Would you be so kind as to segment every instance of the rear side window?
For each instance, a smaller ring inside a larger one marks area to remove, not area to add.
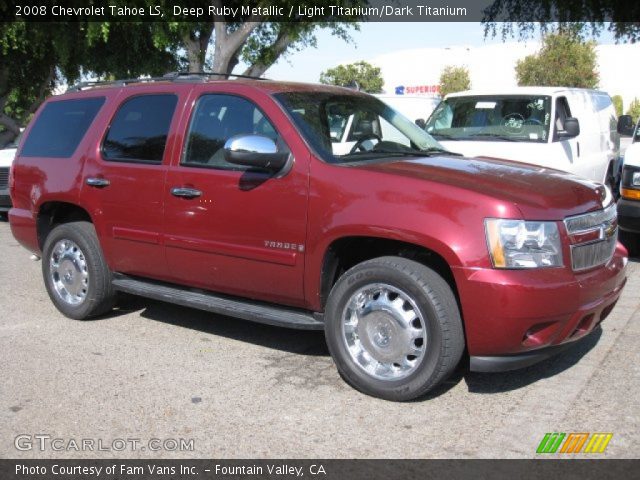
[[[104,97],[55,101],[47,103],[38,117],[23,145],[21,155],[28,157],[44,157],[67,158],[71,157],[86,133],[95,117],[105,101]]]
[[[106,160],[151,163],[162,163],[168,133],[177,102],[177,96],[169,94],[139,96],[129,99],[122,104],[111,123],[102,147],[103,155]]]

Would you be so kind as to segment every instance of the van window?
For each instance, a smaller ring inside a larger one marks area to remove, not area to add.
[[[554,134],[554,142],[558,139],[557,135],[559,131],[564,131],[565,129],[564,125],[566,118],[571,117],[571,112],[566,97],[558,97],[556,100],[555,125]]]
[[[601,111],[607,109],[612,105],[612,101],[609,95],[602,93],[598,93],[594,95],[594,101],[595,107],[597,111]]]
[[[37,119],[25,141],[20,156],[35,157],[68,158],[72,156],[105,101],[105,97],[95,97],[80,99],[53,101],[46,104]]]
[[[102,150],[103,156],[106,160],[151,163],[161,163],[171,122],[177,102],[177,96],[172,94],[154,94],[138,96],[128,99],[121,106],[112,121],[103,144]]]
[[[512,141],[544,143],[549,139],[551,100],[549,96],[533,95],[481,95],[483,96],[451,97],[440,103],[427,122],[425,130],[438,140],[502,141]]]

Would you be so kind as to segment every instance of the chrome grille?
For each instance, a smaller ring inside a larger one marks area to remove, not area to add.
[[[9,167],[0,167],[0,189],[4,189],[8,188]]]
[[[570,237],[588,239],[587,241],[579,242],[571,245],[572,270],[576,271],[585,270],[607,263],[612,257],[615,252],[618,234],[617,215],[616,205],[612,204],[606,209],[566,218],[564,222]]]
[[[612,258],[616,247],[617,239],[617,231],[614,236],[606,240],[588,244],[576,246],[572,246],[571,252],[572,254],[572,267],[574,271],[583,270],[606,263]]]

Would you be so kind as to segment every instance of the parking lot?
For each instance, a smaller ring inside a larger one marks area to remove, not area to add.
[[[640,458],[640,312],[640,263],[629,263],[627,288],[617,306],[599,330],[561,356],[521,371],[501,374],[473,374],[463,369],[427,399],[409,403],[391,403],[362,395],[341,381],[326,348],[322,333],[293,331],[260,325],[139,298],[123,296],[118,310],[108,317],[85,322],[69,320],[55,310],[42,284],[39,262],[29,261],[29,255],[12,237],[7,222],[0,222],[0,360],[3,372],[0,387],[0,457],[7,458],[357,458],[536,457],[535,450],[546,432],[613,432],[605,457]],[[108,448],[100,451],[69,448],[70,441],[98,440]],[[55,451],[49,440],[43,451],[34,434],[60,440]],[[173,449],[176,439],[193,440],[191,449]],[[125,451],[115,451],[116,439],[128,441]],[[160,439],[157,450],[148,448],[150,439]],[[27,440],[16,449],[16,436]]]

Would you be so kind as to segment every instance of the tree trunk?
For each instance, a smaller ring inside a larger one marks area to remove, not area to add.
[[[199,39],[194,39],[190,33],[184,35],[183,40],[185,48],[187,53],[188,67],[188,72],[198,72],[202,71],[202,61],[203,53],[202,55]]]
[[[213,72],[230,74],[234,67],[237,65],[240,52],[243,46],[251,34],[261,23],[256,21],[257,17],[252,17],[233,32],[229,33],[227,29],[228,25],[222,19],[218,19],[214,22],[215,36],[213,67]]]
[[[273,44],[266,48],[270,50],[270,63],[257,62],[247,68],[243,74],[249,76],[260,77],[266,72],[289,47],[293,41],[289,35],[285,33],[281,33]]]

